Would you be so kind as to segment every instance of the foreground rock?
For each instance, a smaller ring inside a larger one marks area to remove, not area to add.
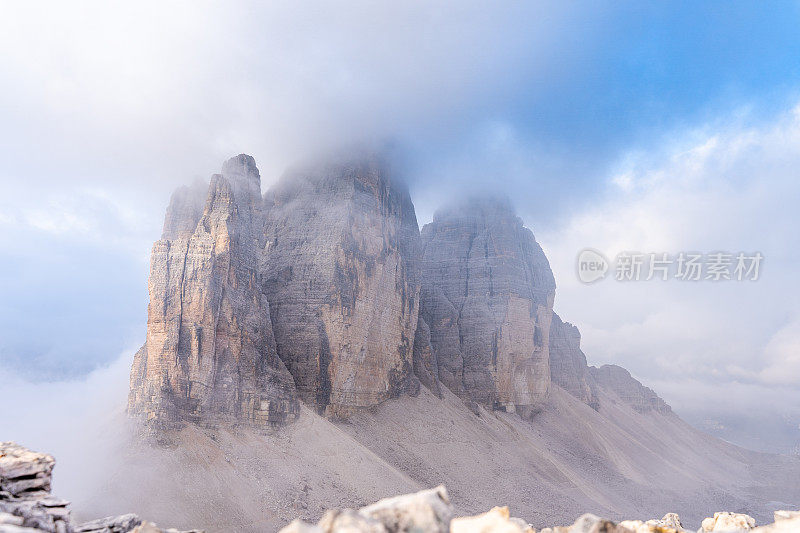
[[[627,520],[620,522],[620,526],[628,529],[636,533],[666,533],[681,532],[685,531],[679,517],[676,513],[669,513],[660,519],[653,519],[645,521],[637,520]]]
[[[713,517],[706,518],[701,525],[702,532],[750,531],[755,528],[755,521],[750,515],[727,512],[716,512]]]
[[[50,492],[52,476],[55,461],[52,456],[31,451],[13,442],[0,442],[0,533],[33,533],[37,532],[58,533],[180,533],[175,529],[161,530],[152,523],[144,522],[135,514],[128,514],[115,517],[108,517],[81,524],[75,524],[68,509],[69,502],[55,497]],[[184,533],[202,533],[196,531]]]
[[[308,524],[298,520],[283,528],[280,533],[320,532],[329,533],[393,533],[416,532],[447,533],[450,529],[450,523],[453,517],[453,509],[446,490],[442,485],[435,488],[411,494],[384,499],[358,510],[328,511],[317,525]]]
[[[279,532],[282,533],[520,533],[536,533],[535,529],[524,520],[511,516],[508,507],[496,507],[485,513],[474,516],[456,517],[445,488],[440,486],[433,489],[386,499],[358,510],[329,510],[317,524],[310,524],[297,519]],[[541,528],[540,533],[687,533],[677,513],[669,513],[659,519],[641,520],[627,520],[617,523],[587,512],[570,525]],[[755,527],[755,522],[749,515],[725,512],[715,513],[714,517],[705,519],[698,533],[717,532],[737,533],[750,531],[764,533],[800,532],[800,511],[775,511],[775,523],[761,527]]]
[[[477,516],[457,518],[451,521],[450,528],[451,533],[535,533],[535,529],[523,520],[511,516],[508,507],[496,507],[485,513]]]

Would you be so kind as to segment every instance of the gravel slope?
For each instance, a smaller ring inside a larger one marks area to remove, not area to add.
[[[771,521],[771,511],[779,507],[800,508],[800,459],[749,452],[699,432],[674,415],[636,413],[608,391],[601,391],[601,408],[598,413],[554,385],[548,406],[529,423],[512,414],[481,410],[477,417],[447,390],[442,401],[424,389],[417,398],[403,397],[352,417],[348,422],[331,422],[304,408],[298,422],[266,436],[243,430],[203,430],[190,426],[174,437],[170,446],[143,447],[132,437],[115,451],[119,459],[93,491],[72,498],[74,510],[81,519],[133,511],[160,524],[181,527],[203,527],[210,531],[274,531],[294,518],[317,519],[325,508],[361,506],[387,496],[415,491],[442,483],[446,485],[459,512],[476,514],[497,505],[508,505],[515,516],[521,516],[537,526],[572,523],[581,513],[592,512],[612,519],[660,517],[668,511],[679,512],[686,526],[695,527],[701,519],[719,510],[742,511],[755,516],[760,523]]]

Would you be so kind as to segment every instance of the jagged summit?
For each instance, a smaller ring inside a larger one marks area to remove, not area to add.
[[[764,516],[775,498],[799,498],[796,460],[744,451],[688,426],[657,395],[618,366],[588,367],[577,328],[554,313],[555,280],[544,252],[507,201],[476,197],[440,210],[420,234],[409,193],[387,167],[367,158],[316,164],[290,171],[262,197],[254,186],[259,175],[249,158],[238,156],[206,184],[176,191],[166,215],[164,237],[153,245],[147,337],[132,366],[129,414],[144,420],[174,447],[164,449],[132,445],[113,489],[118,502],[140,501],[159,522],[210,524],[212,530],[276,530],[298,514],[316,521],[330,503],[347,508],[391,494],[446,483],[457,510],[477,513],[502,500],[539,525],[562,522],[589,508],[612,518],[674,509],[699,521],[709,507],[754,508],[753,516]]]
[[[238,175],[248,177],[255,180],[260,184],[260,174],[256,164],[255,160],[252,156],[245,154],[240,154],[229,159],[223,163],[222,170],[222,174],[228,176]]]
[[[131,375],[130,414],[170,427],[189,421],[204,424],[235,423],[262,429],[295,419],[299,399],[320,413],[344,418],[406,392],[416,394],[421,383],[441,398],[446,387],[478,412],[477,405],[531,416],[545,406],[553,383],[598,410],[597,382],[616,388],[630,386],[630,401],[656,405],[639,387],[607,370],[590,371],[580,347],[580,333],[552,313],[556,284],[547,257],[506,196],[486,195],[465,198],[441,208],[420,233],[408,189],[381,156],[361,153],[350,157],[338,156],[291,169],[261,197],[259,170],[253,158],[243,153],[226,161],[209,183],[180,188],[173,194],[165,219],[163,237],[154,244],[151,262],[147,341],[136,356]]]
[[[214,175],[208,185],[203,210],[198,212],[199,186],[175,194],[167,213],[163,238],[154,244],[151,257],[147,337],[145,344],[136,354],[132,371],[128,409],[131,414],[160,426],[170,427],[189,421],[207,424],[230,420],[262,429],[291,419],[297,414],[298,404],[292,378],[277,354],[267,300],[260,288],[258,268],[262,237],[259,232],[263,211],[258,172],[249,156],[240,156],[225,163],[223,174]]]

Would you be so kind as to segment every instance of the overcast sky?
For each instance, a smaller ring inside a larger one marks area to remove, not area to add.
[[[78,391],[91,372],[119,376],[119,402],[125,395],[124,372],[113,371],[144,340],[149,249],[158,236],[171,189],[217,171],[225,158],[245,151],[257,159],[266,188],[290,164],[319,151],[355,143],[377,144],[400,154],[422,225],[453,191],[499,190],[508,193],[548,254],[557,279],[556,311],[582,329],[584,349],[591,364],[618,362],[655,389],[686,419],[719,435],[753,447],[787,451],[800,442],[800,308],[796,267],[800,261],[797,206],[800,194],[800,4],[778,3],[768,10],[756,3],[638,2],[572,4],[431,2],[274,3],[166,2],[53,4],[5,3],[0,21],[0,338],[0,377],[42,395],[42,381],[70,380]],[[765,257],[758,282],[603,282],[585,286],[575,279],[575,257],[588,246],[613,258],[618,252],[760,251]]]

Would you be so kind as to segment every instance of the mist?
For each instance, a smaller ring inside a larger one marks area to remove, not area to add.
[[[130,433],[125,414],[129,373],[134,351],[128,351],[118,356],[109,363],[79,377],[58,381],[28,381],[0,367],[0,380],[3,384],[3,393],[7,399],[0,426],[3,440],[12,440],[26,447],[53,455],[56,459],[53,480],[53,494],[62,494],[80,506],[85,506],[100,493],[100,489],[107,481],[109,473],[117,471],[122,461],[119,452]]]

